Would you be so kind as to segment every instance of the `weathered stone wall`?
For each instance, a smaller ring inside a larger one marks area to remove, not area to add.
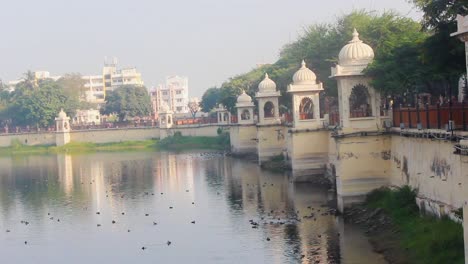
[[[257,132],[257,127],[254,125],[243,125],[241,126],[232,126],[230,129],[230,135],[231,151],[236,154],[257,154],[256,142]]]
[[[269,160],[271,157],[283,154],[283,151],[287,150],[286,142],[287,130],[284,126],[278,125],[262,125],[264,126],[257,125],[257,150],[259,161],[259,163]]]
[[[468,174],[468,157],[454,154],[454,143],[449,141],[439,140],[433,140],[425,138],[406,137],[396,135],[392,136],[391,179],[391,184],[399,186],[408,185],[419,190],[419,197],[418,201],[421,209],[433,212],[438,215],[443,214],[449,214],[453,210],[462,207],[466,197],[467,189],[463,183],[467,182]]]
[[[376,136],[354,136],[335,138],[336,142],[337,158],[335,165],[338,206],[341,212],[348,205],[358,202],[362,202],[366,194],[371,191],[382,186],[388,185],[389,181],[391,150],[391,137],[387,135],[378,135]]]
[[[138,128],[116,129],[94,130],[70,131],[70,142],[79,142],[102,143],[107,143],[127,141],[131,141],[146,140],[155,138],[159,138],[159,128],[153,127],[149,128]]]
[[[465,253],[465,263],[468,263],[468,206],[465,201],[465,204],[463,210],[463,216],[464,221],[463,223],[464,231],[464,235]]]
[[[326,166],[328,163],[330,132],[323,130],[312,131],[298,130],[289,130],[287,143],[288,159],[292,169],[292,173],[295,181],[306,181],[310,180],[310,177],[314,177],[318,175],[324,175],[326,172]]]
[[[42,133],[19,134],[1,134],[0,137],[0,147],[7,147],[11,146],[12,142],[16,141],[22,144],[31,146],[38,145],[55,145],[56,141],[56,137],[55,133],[51,132],[48,133],[46,132]]]
[[[182,136],[195,136],[214,137],[218,136],[218,128],[220,128],[228,130],[230,126],[222,125],[218,126],[218,125],[198,125],[194,126],[180,126],[174,127],[167,129],[161,129],[160,134],[160,138],[163,139],[166,137],[174,135],[174,133],[179,132],[180,132]]]

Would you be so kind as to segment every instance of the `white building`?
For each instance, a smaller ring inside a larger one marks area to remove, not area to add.
[[[75,125],[97,125],[101,124],[101,118],[100,111],[95,109],[89,109],[85,110],[78,110],[76,111],[76,115],[73,117],[72,122]]]
[[[190,112],[188,105],[189,100],[188,91],[188,79],[189,78],[175,75],[173,76],[167,76],[165,85],[160,85],[155,89],[151,92],[152,106],[156,117],[157,117],[163,103],[167,104],[170,110],[176,114],[185,114]]]
[[[111,63],[105,62],[104,66],[102,70],[102,75],[91,75],[83,76],[87,90],[85,95],[86,101],[93,103],[104,103],[107,90],[108,91],[112,91],[119,87],[124,85],[128,85],[143,86],[144,84],[140,73],[134,68],[136,67],[117,69],[117,60],[114,58]]]

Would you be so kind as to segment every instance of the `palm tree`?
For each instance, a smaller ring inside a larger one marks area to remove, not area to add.
[[[35,73],[30,70],[29,70],[23,74],[24,78],[23,83],[25,87],[31,90],[34,90],[37,86],[35,75]]]

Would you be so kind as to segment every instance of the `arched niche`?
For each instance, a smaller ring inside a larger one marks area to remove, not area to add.
[[[372,115],[372,107],[371,100],[368,88],[365,85],[359,84],[354,86],[352,90],[349,98],[349,102],[350,118],[371,117]]]
[[[249,110],[248,109],[244,109],[241,113],[241,120],[250,120],[251,118],[251,114]]]
[[[274,104],[270,101],[267,101],[264,105],[263,109],[264,111],[264,117],[267,118],[271,118],[275,117],[275,108]]]
[[[314,105],[312,99],[308,97],[304,97],[301,101],[299,107],[299,119],[302,120],[307,120],[314,119]]]

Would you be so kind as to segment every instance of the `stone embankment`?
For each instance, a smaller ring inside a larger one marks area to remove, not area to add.
[[[362,206],[355,206],[346,210],[343,216],[345,222],[357,225],[362,228],[367,235],[376,253],[381,253],[390,264],[410,264],[411,262],[408,258],[408,252],[400,246],[401,239],[399,235],[399,230],[393,222],[390,216],[385,213],[381,208],[372,209]]]

